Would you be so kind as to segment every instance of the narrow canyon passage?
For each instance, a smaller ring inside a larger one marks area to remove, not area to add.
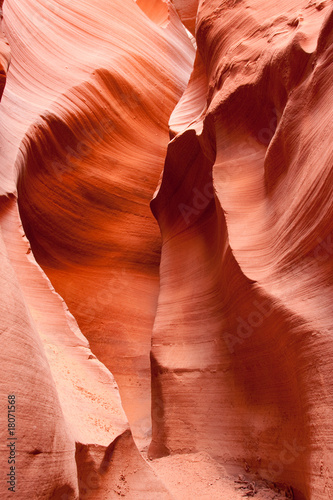
[[[325,500],[333,498],[332,273],[333,192],[332,187],[332,72],[333,10],[331,1],[191,0],[30,0],[1,2],[0,69],[0,229],[2,301],[1,350],[3,412],[1,416],[1,498],[25,498],[71,500],[133,499],[234,500],[247,496],[259,499]],[[5,442],[9,437],[14,466],[11,470]],[[7,399],[15,413],[6,410]]]

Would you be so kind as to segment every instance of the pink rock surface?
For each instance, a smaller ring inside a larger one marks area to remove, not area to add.
[[[66,51],[58,54],[58,62],[53,58],[46,64],[31,56],[31,71],[39,85],[45,85],[42,98],[36,95],[36,89],[27,85],[24,90],[30,96],[24,104],[27,117],[21,155],[17,160],[19,204],[26,231],[37,259],[47,273],[56,289],[65,300],[96,355],[112,372],[120,388],[123,403],[136,436],[147,444],[150,430],[150,374],[149,355],[152,329],[158,292],[158,272],[160,245],[158,227],[149,209],[149,204],[161,172],[168,141],[168,119],[188,79],[194,52],[193,47],[173,10],[169,25],[162,29],[155,26],[131,0],[121,4],[105,2],[100,8],[78,2],[67,15],[65,24],[57,9],[52,43],[68,29]],[[13,41],[12,75],[19,71],[27,56]],[[23,114],[22,104],[17,98],[26,82],[19,80],[7,82],[14,96],[17,113]],[[79,16],[90,16],[94,27],[82,36]],[[42,25],[45,32],[54,19],[50,11],[47,25]],[[14,103],[3,100],[4,110],[12,108]],[[106,41],[101,45],[94,30]],[[80,50],[77,45],[77,37],[83,37]],[[42,42],[36,34],[36,45]],[[8,11],[8,19],[15,13]],[[48,72],[49,78],[40,78]]]
[[[251,495],[258,499],[324,500],[333,498],[332,312],[332,5],[330,1],[186,0],[76,0],[69,3],[62,0],[4,0],[0,42],[0,137],[1,355],[1,498],[13,498],[6,482],[8,463],[7,398],[12,393],[16,398],[16,494],[18,498],[95,499],[236,499]]]
[[[1,379],[2,408],[1,423],[1,455],[2,459],[1,476],[1,497],[10,498],[14,493],[7,488],[12,486],[21,496],[34,497],[38,489],[39,498],[60,498],[62,494],[68,494],[70,499],[77,497],[78,491],[75,462],[75,442],[67,425],[62,411],[57,390],[37,327],[32,318],[24,293],[21,288],[10,254],[15,249],[7,247],[12,240],[6,241],[6,230],[3,226],[8,204],[2,197],[1,204],[1,288],[2,292],[1,311],[1,366],[3,371]],[[14,485],[7,483],[10,467],[14,467]],[[11,395],[15,396],[14,409],[7,398]],[[19,258],[25,257],[25,253],[19,252]],[[7,419],[7,407],[11,410]],[[38,474],[38,488],[35,482]],[[19,475],[21,486],[17,484]]]
[[[151,205],[162,233],[161,286],[153,337],[152,362],[153,397],[163,409],[162,417],[155,416],[150,454],[154,456],[202,450],[209,451],[232,470],[244,468],[248,473],[292,485],[295,498],[332,498],[332,411],[331,344],[332,290],[329,276],[332,268],[332,157],[331,148],[332,128],[331,91],[328,85],[332,68],[331,32],[332,16],[330,3],[218,2],[200,2],[196,20],[196,38],[199,52],[188,89],[173,114],[178,134],[169,145],[162,184]],[[191,97],[199,113],[187,119]],[[203,60],[207,77],[206,89],[199,90],[205,83],[200,68]],[[325,450],[318,444],[325,441]]]

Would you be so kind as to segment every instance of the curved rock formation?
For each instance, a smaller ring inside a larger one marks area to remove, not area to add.
[[[158,291],[158,273],[160,242],[157,226],[150,212],[149,203],[161,172],[168,140],[168,119],[187,82],[193,58],[193,47],[173,10],[170,14],[170,23],[164,28],[156,28],[132,2],[116,4],[90,12],[94,5],[73,4],[64,24],[60,14],[52,42],[67,29],[69,39],[66,45],[67,55],[59,54],[58,70],[53,59],[47,70],[50,75],[43,92],[45,110],[35,119],[37,100],[33,98],[34,87],[25,89],[34,101],[29,106],[31,124],[22,141],[22,155],[17,161],[20,212],[33,252],[57,290],[65,300],[96,355],[112,372],[119,385],[123,403],[136,436],[146,442],[150,432],[150,379],[149,356],[152,328]],[[77,15],[88,15],[105,41],[103,47],[92,30],[84,37],[85,50],[78,51],[75,43],[81,29]],[[17,51],[13,42],[12,74],[18,71],[27,54]],[[41,75],[47,69],[32,59],[32,75]],[[21,93],[13,81],[12,93]],[[80,74],[83,81],[73,87]],[[54,96],[46,95],[50,87]],[[120,20],[126,13],[126,22]],[[126,38],[129,29],[131,38]],[[53,104],[47,107],[52,97]]]
[[[62,306],[51,307],[50,291],[45,297],[39,290],[49,286],[31,274],[25,263],[27,249],[21,248],[17,240],[9,236],[8,246],[19,254],[20,265],[16,270],[26,290],[25,305],[32,315],[48,357],[51,373],[43,377],[52,384],[56,383],[55,400],[44,417],[51,427],[57,426],[59,444],[53,447],[36,431],[44,446],[38,446],[39,461],[33,469],[20,462],[25,471],[21,473],[18,493],[22,495],[25,482],[31,485],[24,490],[33,497],[38,484],[32,482],[38,466],[45,468],[45,481],[38,485],[40,498],[78,498],[101,498],[106,494],[111,498],[124,494],[137,496],[171,498],[169,493],[140,455],[133,441],[122,407],[126,410],[132,430],[141,446],[148,443],[151,425],[149,351],[158,285],[158,271],[160,244],[157,226],[149,210],[149,202],[159,178],[168,140],[168,119],[187,82],[193,60],[193,46],[170,7],[170,21],[165,28],[156,27],[133,2],[74,4],[64,10],[60,2],[32,2],[24,4],[7,1],[4,7],[4,29],[12,49],[12,63],[5,95],[1,104],[1,191],[4,196],[18,191],[20,211],[34,254],[74,314],[90,345],[75,326],[75,335],[61,316]],[[19,380],[13,389],[27,394],[27,404],[21,408],[27,416],[34,394]],[[111,372],[95,361],[96,355],[112,369],[120,388],[121,402]],[[67,462],[56,452],[66,438],[68,442]],[[17,230],[18,222],[14,217],[8,224],[8,234]],[[52,457],[54,465],[43,465],[43,457]],[[20,451],[30,454],[29,448],[22,442]],[[60,486],[51,478],[57,469]],[[83,30],[83,19],[90,22],[88,31]],[[113,216],[108,219],[105,214],[112,206]],[[27,370],[22,362],[21,369],[23,378]],[[13,328],[21,327],[13,317]],[[78,211],[72,205],[76,195]],[[68,353],[63,346],[68,344],[71,348]]]
[[[1,198],[1,288],[2,292],[1,311],[1,366],[3,371],[1,379],[2,408],[1,445],[2,464],[1,473],[1,496],[8,498],[19,491],[33,497],[36,492],[36,478],[38,474],[38,491],[41,498],[61,498],[61,494],[68,494],[68,498],[77,498],[78,491],[75,462],[75,442],[66,424],[59,401],[59,397],[37,328],[33,321],[23,293],[13,266],[13,260],[24,258],[26,254],[12,244],[16,236],[13,230],[7,236],[4,224],[10,203]],[[9,244],[12,252],[18,249],[18,257],[9,254]],[[19,476],[22,485],[19,490],[16,488]]]
[[[329,103],[330,95],[332,12],[327,2],[285,4],[246,2],[201,2],[197,13],[196,36],[199,52],[188,88],[173,114],[171,125],[177,135],[169,145],[162,184],[151,205],[162,232],[161,286],[153,339],[152,362],[153,402],[164,410],[154,417],[151,456],[207,450],[235,471],[244,467],[247,473],[291,485],[295,498],[330,498],[333,493],[331,424],[332,418],[331,340],[332,294],[329,277],[332,267],[331,235],[332,231],[332,118]],[[192,101],[198,113],[196,117],[188,111]],[[202,76],[202,60],[207,77]]]
[[[12,438],[16,448],[14,490],[21,498],[28,497],[44,499],[101,498],[116,498],[124,492],[138,498],[144,490],[146,498],[156,498],[171,499],[170,494],[153,471],[140,455],[134,441],[122,407],[118,388],[112,375],[91,351],[87,341],[78,328],[74,318],[35,261],[20,226],[16,203],[13,198],[1,203],[2,263],[2,281],[7,280],[8,284],[1,287],[7,290],[8,298],[2,305],[2,366],[7,366],[7,377],[2,383],[2,394],[15,394],[15,434]],[[9,494],[2,476],[1,490],[3,498],[11,498],[12,490]],[[2,430],[2,444],[7,440]]]
[[[254,0],[114,0],[110,1],[5,0],[0,43],[0,226],[2,299],[2,397],[6,408],[8,395],[16,395],[15,434],[10,437],[6,410],[1,415],[1,453],[4,464],[0,498],[12,498],[6,482],[8,437],[15,439],[15,488],[19,498],[100,499],[238,499],[245,495],[261,499],[327,500],[333,497],[332,372],[332,66],[333,9],[330,1],[296,0],[279,2]]]

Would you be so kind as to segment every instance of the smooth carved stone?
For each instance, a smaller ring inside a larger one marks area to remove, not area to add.
[[[327,500],[333,496],[332,277],[333,235],[332,200],[332,72],[333,9],[329,0],[199,0],[72,0],[0,0],[0,184],[1,378],[0,453],[4,471],[0,485],[0,498],[26,498],[67,500],[142,499],[234,500],[252,496],[260,500],[291,498],[298,500]]]
[[[332,459],[332,321],[332,289],[330,276],[332,267],[332,109],[331,104],[332,52],[332,10],[330,5],[302,2],[214,2],[199,2],[195,29],[198,53],[188,88],[173,113],[170,123],[175,136],[169,145],[162,181],[152,203],[152,210],[160,225],[162,240],[160,276],[161,284],[152,342],[152,395],[153,437],[149,452],[152,458],[180,453],[209,452],[230,470],[290,485],[295,499],[328,499],[333,492]],[[191,114],[191,102],[198,114]]]

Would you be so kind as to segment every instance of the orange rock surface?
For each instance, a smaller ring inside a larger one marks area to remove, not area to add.
[[[1,368],[1,498],[12,498],[8,472],[18,498],[73,500],[126,498],[130,499],[231,500],[249,496],[259,499],[327,500],[333,497],[332,263],[333,241],[332,139],[333,9],[331,1],[295,0],[276,2],[269,0],[84,0],[6,0],[2,6],[0,45],[0,124]],[[8,395],[15,395],[15,416],[7,414]],[[15,460],[15,474],[8,460],[11,449]]]

